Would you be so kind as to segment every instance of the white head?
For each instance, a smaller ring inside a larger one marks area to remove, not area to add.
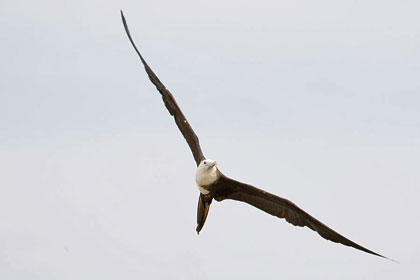
[[[196,182],[198,186],[202,186],[209,185],[216,181],[217,179],[217,163],[214,161],[210,159],[205,159],[200,162],[200,163],[197,169],[196,176]]]
[[[204,169],[210,169],[217,165],[217,163],[213,160],[209,159],[205,159],[201,161],[199,167],[197,168],[201,168],[200,167]]]

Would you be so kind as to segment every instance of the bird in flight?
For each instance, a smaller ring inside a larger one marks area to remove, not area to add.
[[[149,66],[135,44],[132,38],[125,18],[121,10],[122,21],[127,35],[131,43],[139,57],[151,82],[155,85],[160,94],[167,109],[174,118],[175,122],[188,144],[192,152],[197,168],[195,180],[200,192],[198,203],[197,216],[197,225],[196,230],[198,234],[202,229],[206,220],[213,199],[219,202],[228,199],[235,200],[247,203],[271,215],[284,219],[295,226],[303,227],[307,227],[317,232],[322,237],[328,240],[358,249],[367,253],[384,258],[388,258],[372,251],[350,240],[332,229],[300,208],[290,201],[250,185],[237,181],[226,176],[219,170],[215,161],[205,157],[200,147],[199,140],[197,136],[179,107],[174,97],[171,93],[163,84]]]

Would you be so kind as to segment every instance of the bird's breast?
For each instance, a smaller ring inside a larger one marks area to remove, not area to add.
[[[214,167],[209,170],[205,168],[198,168],[196,174],[196,178],[195,178],[197,186],[202,194],[208,194],[210,191],[210,185],[211,185],[217,181],[217,171],[216,167]]]
[[[210,192],[210,186],[199,186],[198,184],[198,188],[200,192],[201,193],[205,195],[209,194]]]

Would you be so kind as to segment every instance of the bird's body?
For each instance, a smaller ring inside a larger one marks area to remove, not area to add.
[[[385,257],[353,242],[324,224],[300,208],[290,201],[250,185],[237,181],[226,176],[219,170],[215,161],[206,158],[201,149],[198,138],[186,119],[171,93],[163,84],[149,66],[138,50],[130,34],[125,18],[121,12],[124,27],[132,45],[136,51],[151,81],[160,93],[165,105],[170,113],[174,118],[175,122],[188,144],[191,150],[197,166],[195,180],[200,192],[197,213],[197,226],[196,230],[198,234],[204,225],[213,199],[217,201],[222,201],[228,199],[244,202],[278,218],[283,218],[288,222],[296,226],[303,227],[307,227],[319,233],[319,235],[328,240],[346,245],[376,256]]]

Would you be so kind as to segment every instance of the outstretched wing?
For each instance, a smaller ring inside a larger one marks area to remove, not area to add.
[[[217,186],[214,192],[214,197],[217,201],[221,201],[225,199],[231,199],[244,202],[254,206],[272,215],[286,219],[286,221],[296,226],[302,227],[306,226],[319,233],[319,235],[328,240],[358,249],[367,253],[385,258],[387,258],[381,255],[359,245],[333,230],[300,208],[290,201],[267,192],[250,185],[239,182],[222,175],[216,184]]]
[[[166,88],[149,66],[137,48],[132,38],[126,21],[122,11],[121,10],[121,15],[125,30],[131,43],[138,55],[143,64],[146,71],[151,81],[156,87],[162,96],[165,105],[169,112],[174,118],[177,125],[187,142],[192,152],[197,165],[205,158],[200,147],[199,140],[197,136],[190,125],[177,104],[175,99],[168,89]]]

